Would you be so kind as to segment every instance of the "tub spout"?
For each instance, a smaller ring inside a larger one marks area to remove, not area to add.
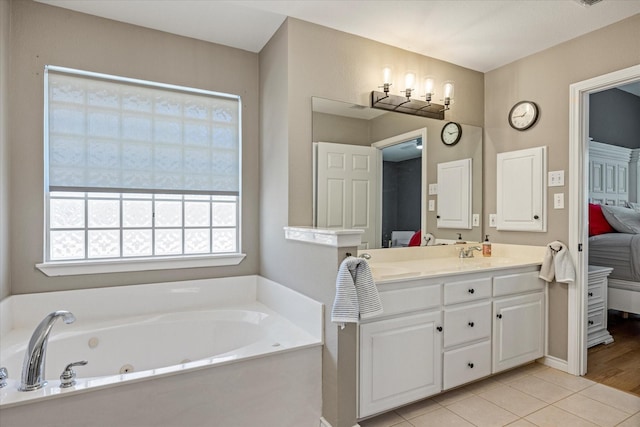
[[[62,317],[64,323],[69,324],[75,322],[75,317],[71,312],[62,310],[48,314],[40,323],[33,332],[26,351],[22,371],[21,384],[19,388],[20,391],[33,391],[41,388],[46,384],[45,377],[45,370],[46,352],[49,334],[54,324],[58,317]]]

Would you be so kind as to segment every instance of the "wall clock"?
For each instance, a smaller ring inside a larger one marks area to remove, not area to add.
[[[441,139],[444,144],[450,146],[454,145],[460,141],[462,134],[462,129],[459,123],[453,122],[449,122],[442,127],[441,135]]]
[[[537,105],[531,101],[520,101],[512,107],[509,113],[508,120],[511,127],[517,130],[522,131],[529,129],[536,123],[539,115],[539,110]]]

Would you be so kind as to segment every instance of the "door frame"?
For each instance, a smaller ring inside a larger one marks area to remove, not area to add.
[[[567,368],[568,372],[575,375],[585,375],[587,367],[587,311],[587,295],[585,291],[588,281],[587,272],[588,260],[585,256],[588,252],[588,184],[589,176],[588,153],[589,95],[606,89],[640,80],[640,64],[579,82],[570,85],[569,146],[569,218],[576,218],[576,222],[570,220],[569,229],[569,250],[576,267],[576,283],[568,286],[568,335]],[[582,245],[582,252],[578,249]]]

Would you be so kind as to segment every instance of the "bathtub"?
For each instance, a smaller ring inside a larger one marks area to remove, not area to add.
[[[321,416],[321,357],[323,305],[280,285],[259,276],[239,277],[10,296],[0,302],[0,365],[9,370],[8,385],[0,390],[0,418],[3,426],[52,425],[187,426],[316,426]],[[48,384],[40,390],[25,392],[17,391],[26,346],[35,327],[46,314],[57,310],[70,310],[77,318],[73,324],[56,321],[49,338],[45,374]],[[59,377],[66,364],[87,359],[88,365],[76,367],[76,386],[61,389]]]

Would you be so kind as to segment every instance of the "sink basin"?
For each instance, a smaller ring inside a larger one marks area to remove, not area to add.
[[[392,266],[371,266],[372,276],[373,274],[374,279],[384,279],[406,277],[414,276],[418,274],[418,273],[405,268]]]

